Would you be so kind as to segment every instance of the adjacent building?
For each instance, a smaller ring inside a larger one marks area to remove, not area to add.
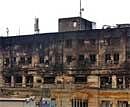
[[[130,106],[130,66],[130,24],[119,24],[114,28],[108,27],[104,29],[95,29],[95,23],[87,20],[80,17],[74,17],[72,18],[65,18],[59,19],[59,32],[53,33],[41,33],[29,35],[24,35],[8,37],[0,37],[0,85],[1,89],[0,96],[16,97],[26,97],[35,96],[35,102],[37,106],[42,106],[43,102],[42,98],[49,99],[51,100],[46,100],[52,103],[53,101],[53,106],[60,107],[126,107]],[[46,101],[44,104],[48,104]],[[51,103],[47,107],[51,106]]]

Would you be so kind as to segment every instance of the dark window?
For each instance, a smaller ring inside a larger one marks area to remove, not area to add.
[[[66,60],[67,64],[70,64],[72,61],[72,56],[66,56],[67,59]]]
[[[41,79],[39,79],[38,78],[37,83],[42,83]]]
[[[5,58],[4,65],[8,66],[9,64],[9,58]]]
[[[102,101],[101,103],[101,107],[112,107],[112,103],[109,101]]]
[[[88,100],[84,99],[72,99],[72,107],[88,107]]]
[[[72,40],[66,40],[65,43],[65,48],[72,48]]]
[[[91,64],[95,64],[96,60],[96,54],[90,54],[90,62]]]
[[[104,77],[100,77],[100,87],[103,88],[111,88],[112,86],[112,80],[110,76],[102,76]]]
[[[79,76],[77,77],[76,75],[75,79],[75,83],[86,83],[87,81],[87,80],[86,76]]]
[[[44,83],[47,84],[53,84],[55,81],[55,77],[44,77]]]
[[[128,101],[118,101],[118,107],[128,107]]]
[[[20,64],[25,64],[25,57],[20,57]]]
[[[78,61],[84,61],[84,55],[79,55],[79,57]]]
[[[32,62],[32,57],[30,56],[31,57],[27,57],[27,64],[31,64]]]
[[[110,45],[111,43],[111,42],[110,38],[106,38],[108,39],[105,39],[105,43],[106,45]]]
[[[16,76],[15,78],[15,82],[18,83],[22,83],[22,77],[20,76]]]
[[[123,76],[117,76],[117,88],[123,88]]]
[[[111,59],[111,54],[106,54],[105,57],[105,63],[110,63]]]
[[[119,62],[119,53],[115,53],[114,56],[114,64],[118,64]]]
[[[130,59],[130,51],[127,51],[127,58]]]
[[[13,60],[13,64],[16,64],[16,57],[13,57],[12,62]]]
[[[40,56],[40,63],[42,63],[43,65],[44,61],[44,56]]]

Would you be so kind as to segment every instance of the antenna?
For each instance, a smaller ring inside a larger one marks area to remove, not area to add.
[[[80,0],[80,17],[82,17],[82,11],[84,11],[84,8],[82,8],[82,1]]]
[[[35,33],[39,33],[40,29],[39,31],[39,18],[37,18],[35,17],[34,30]]]
[[[6,30],[7,36],[8,38],[9,32],[9,28],[7,26]]]

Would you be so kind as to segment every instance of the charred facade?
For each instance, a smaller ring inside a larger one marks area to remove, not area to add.
[[[59,107],[116,107],[128,107],[130,103],[130,66],[129,68],[130,60],[130,27],[116,27],[118,28],[98,29],[81,29],[72,31],[52,33],[25,35],[10,37],[0,37],[0,76],[1,96],[7,95],[11,97],[18,96],[16,97],[32,96],[36,96],[36,103],[40,97],[50,98],[56,101],[56,106]],[[77,24],[72,21],[74,25],[74,28]]]

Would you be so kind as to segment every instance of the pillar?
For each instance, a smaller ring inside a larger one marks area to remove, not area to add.
[[[117,79],[116,75],[112,75],[112,88],[117,88]]]
[[[22,79],[22,87],[26,87],[26,78],[23,74]]]
[[[123,88],[126,88],[125,77],[124,75],[123,78]]]
[[[14,76],[12,74],[11,79],[11,87],[14,87],[15,85]]]

